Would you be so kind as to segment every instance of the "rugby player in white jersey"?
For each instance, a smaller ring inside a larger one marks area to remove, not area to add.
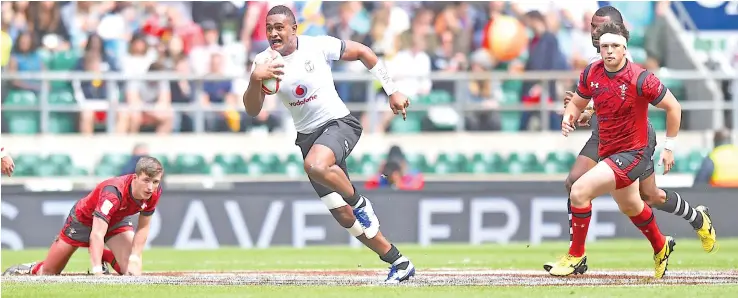
[[[296,36],[297,24],[293,12],[285,6],[279,5],[270,9],[266,18],[266,27],[270,48],[258,54],[254,60],[267,62],[253,65],[249,86],[242,99],[248,115],[257,116],[261,110],[265,94],[261,87],[263,79],[280,78],[280,86],[276,95],[291,113],[297,133],[296,144],[301,149],[304,161],[304,168],[316,192],[338,223],[370,249],[377,253],[382,261],[390,264],[390,270],[385,282],[395,283],[407,280],[416,273],[414,265],[392,244],[379,231],[380,224],[369,200],[357,192],[349,179],[345,161],[360,138],[362,128],[358,120],[351,115],[335,89],[331,68],[331,61],[341,60],[348,61],[360,60],[381,83],[389,98],[390,106],[395,114],[401,113],[405,118],[405,109],[410,105],[407,97],[398,92],[394,82],[384,65],[370,48],[359,43],[327,36]],[[284,60],[284,66],[271,61],[272,50],[281,54]]]
[[[653,161],[651,160],[647,170],[639,179],[639,187],[641,198],[653,208],[681,217],[690,223],[695,230],[702,243],[703,250],[710,252],[716,251],[716,234],[707,207],[701,205],[695,207],[682,198],[680,194],[670,190],[661,189],[656,186]],[[592,122],[592,134],[580,152],[573,165],[565,182],[566,189],[569,193],[573,184],[585,173],[594,167],[600,159],[598,152],[599,139],[597,121]],[[624,23],[621,13],[613,6],[603,6],[596,11],[591,20],[591,33],[593,45],[599,53],[590,59],[590,64],[601,59],[599,52],[599,41],[596,37],[595,29],[606,22]],[[595,115],[591,100],[589,105],[576,122],[581,126],[589,126],[592,115]],[[652,155],[656,145],[655,131],[649,121],[649,146],[646,150],[650,150]],[[670,155],[676,143],[676,139],[666,138],[664,149]],[[572,221],[571,203],[569,199],[568,203],[570,234],[570,242],[572,235],[571,225]],[[567,91],[564,101],[566,106],[575,94],[571,91]],[[642,84],[649,72],[644,72],[642,78],[639,77],[638,83]],[[551,267],[551,263],[546,263],[543,268],[548,271]],[[633,61],[630,53],[626,53],[627,60]],[[671,169],[665,168],[665,174]],[[585,73],[590,68],[586,66]]]

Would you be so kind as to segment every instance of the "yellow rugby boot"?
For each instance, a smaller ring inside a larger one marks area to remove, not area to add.
[[[716,252],[720,248],[717,244],[716,235],[709,212],[708,207],[700,205],[695,208],[699,215],[703,217],[703,221],[702,225],[696,232],[701,241],[703,249],[707,252]]]
[[[551,265],[551,267],[547,270],[551,275],[556,276],[567,276],[573,274],[575,275],[580,274],[584,274],[588,270],[586,254],[580,257],[576,257],[568,254],[562,257],[557,261],[553,263],[548,263],[545,265]],[[544,266],[544,270],[547,266]]]
[[[664,246],[658,253],[654,255],[655,271],[655,278],[660,279],[664,276],[667,270],[668,264],[668,260],[670,255],[673,251],[676,244],[675,240],[670,236],[665,236],[665,242]]]

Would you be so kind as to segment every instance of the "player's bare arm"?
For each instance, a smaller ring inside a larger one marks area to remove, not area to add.
[[[242,99],[246,111],[250,116],[255,117],[260,113],[263,106],[265,94],[261,89],[262,80],[273,78],[276,78],[283,74],[282,69],[284,65],[280,63],[272,63],[271,60],[267,62],[259,64],[254,64],[250,78],[248,87],[245,93],[243,94]]]
[[[586,108],[590,100],[584,98],[578,94],[574,93],[570,102],[567,104],[562,122],[562,132],[566,137],[571,132],[575,130],[575,120],[579,119],[580,115]]]
[[[102,256],[104,248],[104,238],[108,228],[108,222],[104,219],[94,215],[93,220],[92,229],[90,234],[89,251],[90,258],[92,269],[92,273],[96,275],[103,275],[102,262]]]
[[[680,128],[681,122],[681,105],[670,91],[667,88],[664,97],[656,106],[666,112],[666,139],[664,143],[664,149],[662,152],[659,163],[664,165],[664,174],[668,173],[672,168],[674,164],[674,158],[673,151],[676,144],[676,138]]]
[[[339,60],[348,61],[353,61],[360,60],[365,66],[380,82],[389,98],[389,103],[392,110],[395,115],[399,113],[406,119],[406,110],[409,106],[409,101],[407,97],[399,92],[393,79],[386,68],[384,64],[370,48],[360,43],[348,40],[344,41],[345,48]]]
[[[152,216],[142,214],[139,216],[137,229],[134,236],[132,246],[131,253],[129,257],[128,265],[126,274],[131,275],[141,275],[142,271],[142,258],[143,250],[145,246],[149,233],[150,229],[150,225]]]

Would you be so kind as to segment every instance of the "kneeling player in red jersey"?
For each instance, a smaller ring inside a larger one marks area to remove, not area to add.
[[[85,197],[75,203],[69,214],[60,233],[52,244],[44,261],[12,266],[2,275],[56,275],[61,273],[71,257],[79,247],[88,247],[93,274],[99,275],[104,273],[103,262],[111,265],[118,274],[140,275],[142,268],[142,252],[148,237],[151,219],[162,192],[160,185],[163,173],[162,164],[154,157],[141,157],[136,165],[135,173],[108,179],[102,182]],[[132,216],[140,212],[137,230],[133,231]]]
[[[625,59],[629,32],[622,24],[606,22],[598,29],[600,52],[602,59],[589,65],[581,74],[576,94],[566,109],[562,129],[564,136],[575,129],[574,123],[590,100],[594,101],[595,111],[598,119],[600,139],[598,149],[599,162],[574,183],[571,190],[572,231],[573,235],[568,254],[553,264],[549,271],[551,275],[561,276],[584,273],[587,269],[585,251],[585,241],[591,216],[591,200],[609,192],[621,209],[642,232],[650,242],[654,251],[655,277],[662,278],[666,271],[669,257],[675,245],[674,239],[661,233],[649,205],[645,204],[639,194],[639,183],[635,183],[649,167],[653,152],[649,148],[648,103],[666,111],[667,117],[667,139],[673,139],[678,135],[681,119],[681,107],[670,91],[652,74]],[[674,165],[672,150],[664,150],[660,158],[667,171]]]

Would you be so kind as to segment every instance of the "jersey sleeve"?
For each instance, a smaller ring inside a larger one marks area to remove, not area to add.
[[[639,76],[637,82],[637,90],[639,97],[647,101],[654,106],[661,102],[661,101],[665,96],[667,92],[667,88],[663,84],[654,74],[649,71],[643,71]]]
[[[576,93],[581,97],[585,99],[591,99],[592,97],[592,93],[589,85],[587,82],[587,80],[590,70],[592,64],[591,64],[586,67],[585,68],[580,75],[580,77],[577,86]]]
[[[109,185],[104,187],[101,191],[98,199],[96,205],[95,209],[93,213],[94,216],[103,219],[107,224],[111,218],[112,214],[119,208],[122,201],[122,195],[118,189],[113,186]]]
[[[319,36],[314,38],[315,45],[319,47],[323,53],[327,61],[335,61],[340,59],[344,51],[346,46],[345,41],[331,36]]]

